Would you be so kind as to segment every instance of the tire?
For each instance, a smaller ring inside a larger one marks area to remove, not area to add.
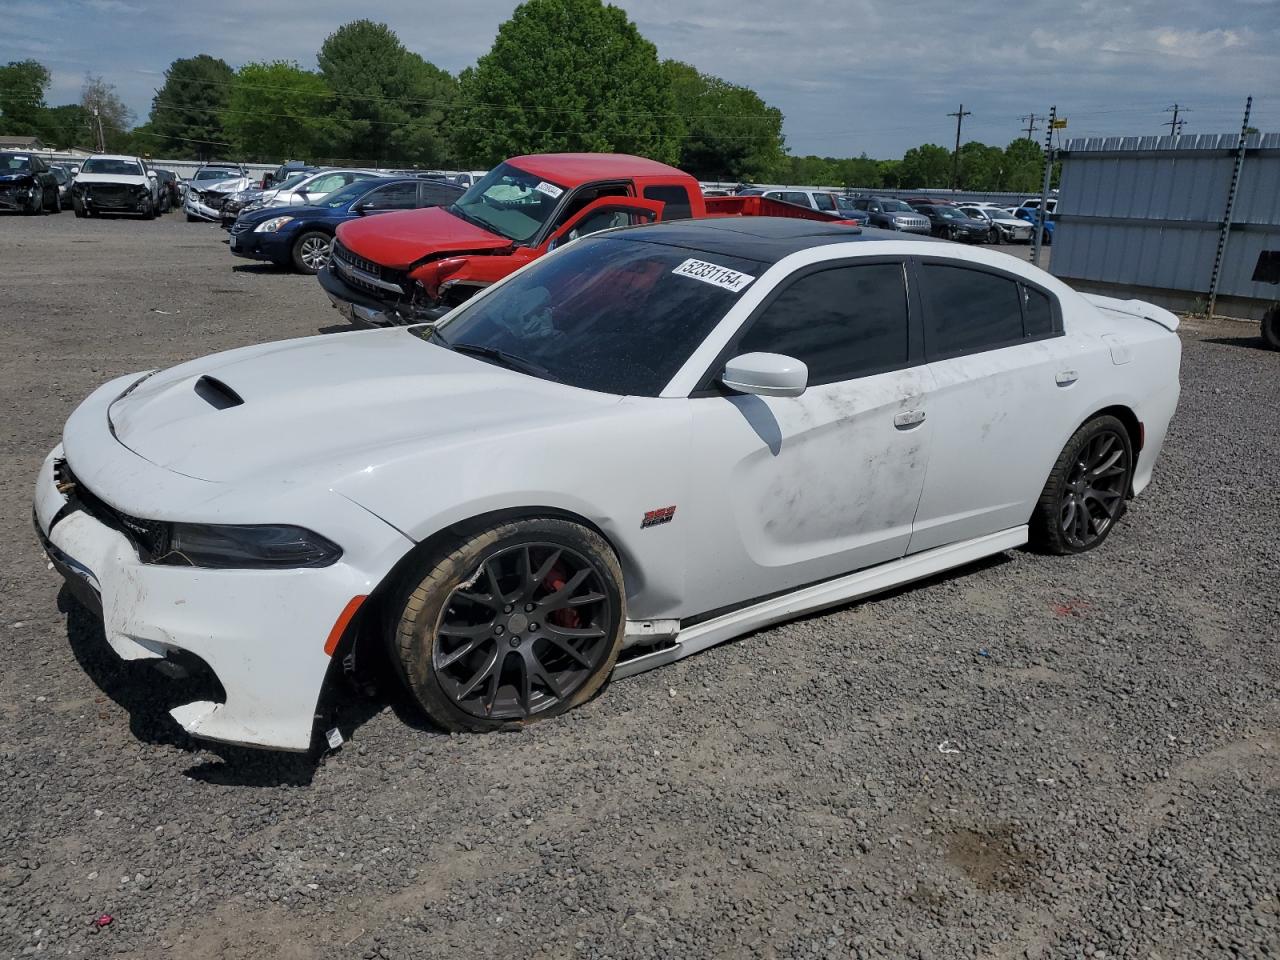
[[[1272,307],[1264,317],[1260,325],[1260,334],[1265,344],[1273,350],[1280,350],[1280,305]]]
[[[60,195],[55,193],[52,211],[55,215],[61,213],[63,209]]]
[[[623,639],[625,604],[620,564],[606,541],[595,532],[566,520],[543,518],[511,521],[488,527],[452,545],[405,577],[391,612],[391,657],[412,696],[431,719],[445,730],[481,732],[512,727],[560,715],[586,702],[603,688],[616,662]]]
[[[999,228],[993,228],[990,233],[988,242],[993,245],[1000,245],[1003,241],[1002,235]]]
[[[1030,520],[1030,540],[1035,547],[1045,552],[1061,555],[1082,553],[1100,546],[1124,514],[1134,466],[1132,443],[1125,425],[1116,417],[1105,415],[1092,419],[1079,428],[1067,443],[1050,473]]]
[[[200,218],[194,215],[188,213],[186,215],[186,219],[188,223],[200,222]]]
[[[87,212],[83,206],[73,201],[73,207],[74,213],[77,218],[84,218],[87,216]]]
[[[300,273],[315,275],[327,264],[333,240],[332,236],[321,231],[306,231],[296,239],[291,249],[291,257],[294,268]]]
[[[156,217],[154,202],[148,198],[146,205],[141,212],[143,220],[154,220]]]

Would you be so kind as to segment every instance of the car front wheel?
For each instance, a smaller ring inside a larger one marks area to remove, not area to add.
[[[1124,512],[1134,466],[1132,443],[1125,425],[1114,416],[1104,415],[1091,420],[1078,429],[1065,446],[1050,474],[1031,518],[1030,529],[1032,544],[1055,555],[1081,553],[1100,546]]]
[[[429,717],[443,728],[455,731],[490,731],[559,715],[584,703],[603,688],[620,652],[625,616],[621,570],[614,552],[598,533],[566,520],[543,518],[507,522],[481,530],[406,578],[391,628],[392,657],[413,696]]]
[[[332,237],[320,231],[307,231],[297,238],[292,249],[292,261],[298,272],[315,275],[324,267],[328,265],[332,242]]]

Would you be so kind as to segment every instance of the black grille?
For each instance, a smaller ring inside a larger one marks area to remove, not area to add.
[[[341,278],[351,286],[374,295],[383,300],[399,299],[395,292],[369,282],[350,269],[343,269],[344,266],[363,272],[386,282],[396,284],[402,293],[409,287],[407,273],[383,266],[355,254],[335,239],[331,253],[331,258]]]
[[[54,478],[59,490],[67,499],[70,510],[79,509],[108,526],[124,534],[134,545],[142,560],[150,560],[162,556],[168,552],[169,536],[169,525],[165,522],[137,518],[118,510],[99,498],[75,477],[65,459],[54,462]]]
[[[95,205],[107,207],[132,207],[137,195],[132,187],[119,184],[95,184],[86,186],[87,194]]]

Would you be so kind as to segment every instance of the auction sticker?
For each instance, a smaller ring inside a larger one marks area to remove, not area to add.
[[[538,183],[534,189],[539,192],[553,199],[557,198],[563,193],[563,189],[545,181]]]
[[[739,292],[751,283],[755,277],[712,263],[691,258],[686,260],[673,270],[673,274],[684,276],[703,281],[735,293]]]

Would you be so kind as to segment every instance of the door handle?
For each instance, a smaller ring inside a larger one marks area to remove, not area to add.
[[[917,425],[924,421],[926,416],[925,411],[921,409],[901,412],[894,417],[894,423],[896,428],[903,429],[908,429]]]
[[[1076,370],[1065,370],[1056,374],[1055,379],[1057,386],[1062,387],[1068,387],[1075,383],[1080,378]]]

